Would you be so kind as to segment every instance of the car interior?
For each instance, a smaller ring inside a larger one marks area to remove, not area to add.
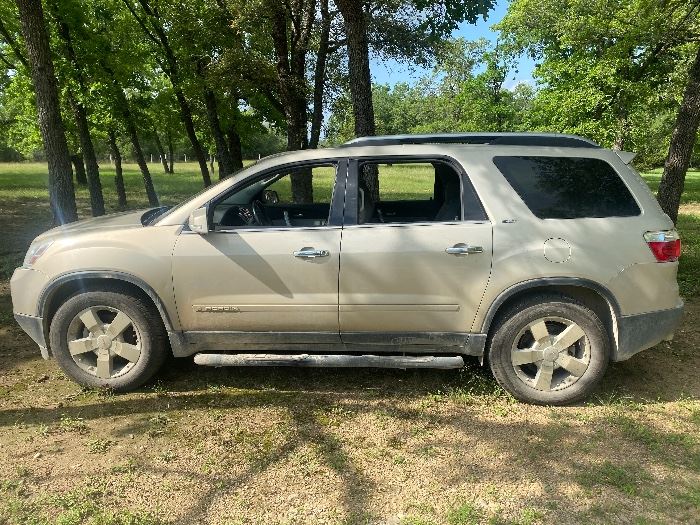
[[[335,177],[335,167],[328,165],[290,169],[272,174],[237,191],[216,204],[213,211],[213,228],[218,231],[246,227],[302,227],[325,226],[328,221],[333,184]],[[293,190],[292,180],[296,178],[302,191],[295,195]]]
[[[484,212],[471,187],[463,191],[459,173],[450,164],[437,161],[429,163],[406,162],[396,163],[365,162],[359,165],[357,224],[445,222],[464,220],[484,220]],[[269,175],[231,194],[215,205],[213,212],[214,229],[220,231],[234,228],[257,227],[310,227],[327,225],[336,167],[327,165],[292,169]],[[371,192],[368,182],[376,172],[379,185],[378,191]],[[295,178],[300,182],[296,193],[292,182]],[[464,218],[462,210],[463,199],[465,204]]]

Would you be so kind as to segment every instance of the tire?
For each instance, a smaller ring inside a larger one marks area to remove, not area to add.
[[[569,297],[560,295],[539,295],[524,300],[510,307],[499,318],[492,333],[488,350],[488,357],[492,373],[499,384],[518,400],[539,405],[563,405],[575,403],[589,396],[601,380],[606,370],[610,357],[609,337],[600,319],[592,310]]]
[[[113,291],[88,291],[70,297],[57,311],[52,319],[49,333],[51,350],[60,367],[69,377],[82,386],[107,388],[119,392],[131,391],[143,385],[159,371],[167,356],[166,333],[160,317],[153,307],[141,298]]]

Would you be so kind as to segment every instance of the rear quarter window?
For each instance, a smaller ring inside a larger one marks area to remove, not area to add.
[[[640,210],[634,198],[625,184],[611,165],[601,159],[580,157],[512,156],[498,156],[493,159],[495,165],[533,213],[540,219],[563,219],[636,216],[640,214]]]

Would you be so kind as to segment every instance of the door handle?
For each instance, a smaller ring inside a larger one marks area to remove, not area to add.
[[[294,257],[303,258],[329,257],[330,253],[328,250],[318,250],[312,247],[305,247],[297,251],[294,251],[293,253]]]
[[[483,247],[479,246],[471,246],[467,244],[463,243],[458,243],[451,247],[446,248],[445,251],[447,254],[456,255],[465,255],[483,253]]]

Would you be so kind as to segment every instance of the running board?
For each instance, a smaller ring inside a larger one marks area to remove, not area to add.
[[[373,355],[327,355],[305,354],[286,355],[276,354],[224,354],[200,353],[195,355],[194,362],[199,365],[219,367],[228,366],[287,366],[310,367],[354,367],[365,368],[369,367],[402,369],[417,368],[450,369],[461,368],[465,365],[463,358],[459,356],[395,356]]]

